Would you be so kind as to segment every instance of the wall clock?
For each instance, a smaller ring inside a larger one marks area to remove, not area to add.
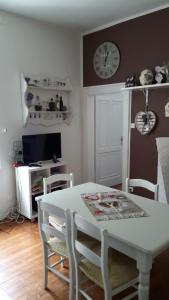
[[[112,42],[105,42],[100,45],[99,45],[94,54],[93,61],[93,66],[96,73],[100,78],[105,79],[112,77],[116,72],[119,66],[120,62],[120,53],[118,48],[116,44]]]

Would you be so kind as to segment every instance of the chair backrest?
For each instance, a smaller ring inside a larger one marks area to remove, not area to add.
[[[43,193],[46,194],[49,192],[51,192],[51,185],[58,182],[65,181],[67,183],[67,187],[72,187],[74,184],[74,178],[73,173],[68,174],[64,173],[62,174],[55,174],[50,176],[46,178],[43,178]]]
[[[103,284],[105,295],[105,299],[110,299],[111,295],[111,286],[109,281],[108,266],[108,255],[109,241],[108,234],[107,230],[101,230],[94,225],[85,220],[84,218],[77,214],[78,213],[73,212],[72,215],[72,245],[74,258],[75,262],[75,268],[77,273],[78,267],[78,263],[81,258],[81,254],[82,255],[95,265],[101,268],[101,271],[103,280]],[[91,237],[99,241],[101,241],[101,250],[99,254],[98,255],[96,249],[92,249],[90,248],[82,241],[77,240],[77,232],[82,232]],[[76,284],[76,289],[78,289],[78,287]],[[77,276],[76,279],[78,281]]]
[[[55,205],[43,202],[40,198],[38,201],[38,218],[39,228],[42,245],[42,249],[44,269],[44,287],[47,288],[47,275],[46,273],[48,270],[55,274],[55,275],[69,283],[69,300],[73,300],[75,282],[74,269],[74,261],[72,251],[72,245],[71,236],[72,232],[71,227],[71,219],[70,210],[66,209],[65,210],[60,208]],[[50,259],[54,254],[59,254],[56,256],[65,256],[69,261],[69,277],[66,276],[56,268],[59,264],[63,262],[64,259],[62,257],[54,263],[51,264]],[[50,223],[50,217],[55,218],[61,218],[64,222],[64,226],[60,227],[53,227]],[[50,248],[51,252],[48,251]]]
[[[55,237],[62,241],[66,242],[66,247],[67,245],[68,250],[72,252],[71,243],[71,221],[70,212],[68,209],[64,210],[54,205],[47,203],[44,202],[40,200],[38,200],[38,219],[39,229],[42,241],[42,243],[46,243],[49,239],[50,236]],[[62,218],[64,221],[65,226],[59,229],[54,227],[50,225],[49,217],[52,217],[50,216],[55,217]]]
[[[54,205],[38,200],[38,221],[40,234],[43,248],[45,248],[45,244],[46,244],[50,237],[55,237],[61,241],[65,242],[68,254],[69,260],[71,264],[72,267],[73,263],[72,246],[71,235],[71,221],[70,210],[66,209],[65,210]],[[64,228],[59,228],[59,229],[50,225],[50,220],[48,219],[52,216],[53,217],[62,218],[64,221]]]
[[[126,192],[130,192],[131,190],[131,188],[135,187],[139,187],[144,188],[154,193],[154,200],[158,201],[158,188],[159,188],[158,184],[154,184],[146,180],[142,179],[131,179],[127,178],[126,181]]]

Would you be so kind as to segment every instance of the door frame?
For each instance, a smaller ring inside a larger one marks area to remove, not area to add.
[[[130,131],[131,109],[131,97],[129,91],[124,91],[121,89],[125,87],[125,83],[119,83],[115,84],[97,86],[85,87],[82,90],[82,96],[83,94],[82,101],[82,174],[83,182],[91,181],[95,182],[95,101],[96,95],[109,94],[117,92],[121,92],[122,97],[123,123],[123,136],[122,159],[122,188],[125,189],[125,178],[129,177],[130,161]]]

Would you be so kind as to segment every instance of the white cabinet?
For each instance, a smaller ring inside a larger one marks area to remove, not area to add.
[[[68,78],[64,80],[53,77],[53,78],[46,76],[24,76],[22,73],[21,78],[21,91],[23,119],[24,127],[28,124],[50,126],[60,123],[64,123],[69,124],[71,120],[71,112],[69,100],[70,96],[70,92],[72,91],[72,87],[70,82]]]
[[[40,167],[36,167],[22,166],[15,168],[16,182],[17,201],[18,209],[19,210],[21,214],[30,219],[37,217],[37,204],[35,198],[37,196],[42,194],[43,192],[43,177],[47,177],[54,174],[65,173],[69,172],[68,171],[68,167],[66,163],[62,161],[63,162],[53,163],[45,163]],[[65,187],[65,182],[60,182],[56,185],[51,187],[52,191]]]

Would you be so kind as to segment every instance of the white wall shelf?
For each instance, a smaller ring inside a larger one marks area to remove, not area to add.
[[[21,77],[22,106],[23,116],[23,122],[25,127],[28,124],[47,126],[51,126],[57,124],[61,124],[65,123],[69,125],[71,121],[71,111],[69,103],[69,93],[73,90],[69,79],[59,79],[55,77],[50,78],[46,76],[31,76],[29,77],[22,74]],[[62,97],[63,103],[63,109],[59,110],[55,101]],[[50,109],[49,102],[50,104],[50,99],[53,99],[53,109]],[[39,100],[39,108],[36,102],[37,100],[37,96]]]
[[[132,93],[132,91],[142,91],[145,97],[146,101],[146,107],[148,107],[149,95],[149,91],[151,90],[163,88],[167,88],[169,87],[169,83],[167,82],[167,83],[156,84],[146,85],[140,86],[126,87],[121,89],[124,91],[125,91],[125,90],[130,92],[131,95]]]
[[[169,87],[169,83],[163,83],[159,84],[155,84],[147,85],[140,86],[126,87],[122,88],[123,92],[125,90],[135,91],[133,90],[140,90],[155,89]]]
[[[43,183],[43,178],[55,174],[63,173],[67,173],[68,172],[68,168],[67,164],[63,161],[56,163],[50,162],[52,163],[43,163],[42,167],[35,167],[23,166],[15,168],[16,182],[17,201],[18,205],[18,210],[19,210],[21,214],[30,219],[34,219],[37,215],[37,204],[35,198],[37,196],[42,194],[43,192],[43,188],[42,181]],[[50,188],[53,190],[59,189],[66,186],[64,182],[59,182],[57,186],[56,185]]]
[[[33,124],[34,125],[40,125],[51,126],[57,124],[62,124],[64,121],[68,126],[70,122],[71,112],[69,111],[39,111],[29,110],[28,115],[29,123]]]
[[[59,86],[54,86],[56,87],[52,86],[45,86],[41,85],[43,86],[28,85],[27,85],[30,90],[32,89],[33,90],[43,89],[44,90],[49,90],[50,92],[50,90],[54,91],[52,90],[57,91],[64,91],[71,92],[72,90],[71,86],[69,81],[65,81],[66,83],[65,82],[65,87]]]

